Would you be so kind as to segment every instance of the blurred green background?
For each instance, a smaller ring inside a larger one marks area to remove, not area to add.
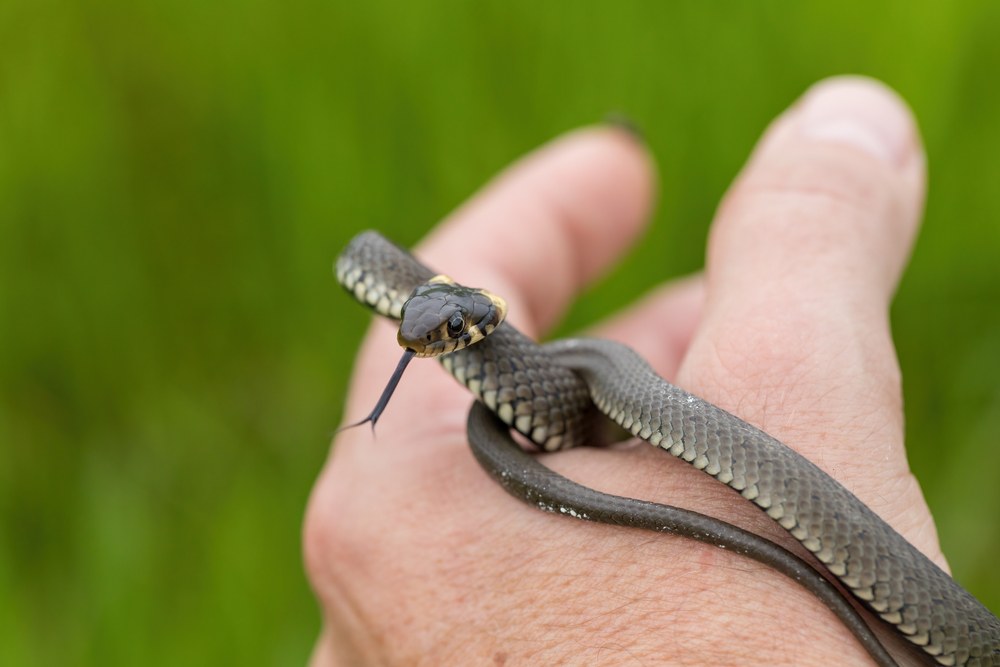
[[[571,311],[564,333],[619,307],[618,289],[636,295],[663,279],[700,268],[712,210],[766,124],[815,80],[838,73],[865,73],[889,82],[911,103],[922,126],[931,168],[926,224],[892,313],[904,376],[911,464],[922,481],[957,578],[994,610],[1000,610],[1000,483],[1000,3],[962,1],[777,3],[537,2],[336,3],[311,1],[5,0],[0,5],[0,659],[3,665],[302,665],[318,632],[319,616],[300,567],[299,533],[304,504],[338,422],[352,357],[368,316],[336,287],[332,259],[356,231],[373,226],[409,245],[510,161],[566,130],[623,110],[643,127],[661,168],[662,199],[647,243]]]

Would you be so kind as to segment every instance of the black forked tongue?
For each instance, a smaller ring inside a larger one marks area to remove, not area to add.
[[[371,422],[373,434],[377,421],[386,407],[406,367],[415,355],[415,351],[408,348],[404,350],[405,351],[374,409],[366,418],[356,423],[338,429],[338,432],[359,426],[365,423]]]

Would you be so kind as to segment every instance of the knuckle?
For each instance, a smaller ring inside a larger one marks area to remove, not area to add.
[[[363,559],[363,538],[351,525],[351,510],[342,490],[338,485],[330,484],[327,479],[320,479],[309,502],[303,524],[302,535],[303,563],[308,579],[322,599],[324,592],[340,588],[345,576]]]
[[[327,526],[321,517],[321,512],[317,509],[316,502],[310,502],[308,507],[303,525],[302,538],[303,559],[306,573],[310,581],[317,583],[326,579],[327,548],[326,531]]]

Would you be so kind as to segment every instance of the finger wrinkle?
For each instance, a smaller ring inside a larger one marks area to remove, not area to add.
[[[810,153],[798,148],[785,153],[751,163],[737,181],[735,190],[775,190],[785,192],[815,192],[824,193],[835,199],[846,201],[867,210],[878,210],[884,207],[884,200],[898,198],[898,177],[885,168],[853,155],[835,154],[841,152],[827,147]]]
[[[734,193],[731,208],[728,199],[724,212],[732,214],[735,219],[746,217],[741,212],[755,207],[758,201],[762,201],[773,207],[779,207],[783,205],[811,214],[808,219],[828,225],[846,226],[855,221],[862,228],[876,228],[880,221],[897,217],[898,210],[891,197],[869,197],[863,202],[833,188],[824,186],[805,187],[776,184],[755,184],[751,187],[741,188]]]
[[[862,202],[833,188],[818,186],[808,188],[774,183],[766,185],[758,184],[739,188],[726,200],[719,223],[721,227],[780,224],[780,229],[776,231],[798,230],[798,234],[822,231],[855,231],[856,236],[839,238],[851,245],[827,246],[828,250],[851,254],[870,249],[872,254],[899,246],[892,237],[897,230],[882,222],[899,217],[899,211],[892,197],[872,197]],[[789,244],[782,235],[768,239],[779,251]]]
[[[825,342],[830,337],[823,334],[802,336],[800,345],[771,345],[775,341],[786,341],[788,337],[780,332],[785,326],[774,328],[770,322],[760,322],[758,327],[750,323],[737,332],[722,330],[708,343],[698,349],[694,360],[701,370],[697,382],[699,386],[712,387],[716,393],[713,402],[735,407],[743,417],[753,421],[766,430],[769,424],[775,424],[783,433],[792,430],[799,433],[816,431],[814,424],[825,424],[824,431],[837,424],[842,429],[851,427],[852,423],[846,417],[858,418],[859,410],[866,413],[865,404],[875,404],[874,400],[854,393],[845,394],[845,387],[854,386],[857,375],[873,374],[866,370],[868,356],[849,343],[841,343],[839,353]],[[870,394],[883,392],[883,387],[867,382],[861,390]],[[891,388],[887,388],[877,404],[894,403]],[[794,413],[799,428],[789,427],[788,416]],[[725,387],[725,393],[719,396],[718,387]],[[878,422],[888,421],[883,413]]]
[[[799,296],[805,296],[806,288],[826,287],[825,292],[835,291],[846,298],[870,294],[871,284],[879,287],[879,307],[883,306],[895,289],[908,249],[895,245],[877,220],[879,216],[849,203],[816,193],[757,192],[744,195],[738,209],[715,229],[709,252],[709,278],[711,283],[726,278],[725,289],[734,289],[739,292],[759,292],[762,283],[775,276]],[[862,282],[859,290],[844,289],[844,280],[850,283]],[[829,224],[835,221],[848,224]]]
[[[897,378],[899,373],[871,371],[872,354],[845,341],[833,349],[819,338],[798,349],[770,349],[766,343],[772,339],[767,322],[760,327],[741,328],[741,335],[734,337],[723,332],[698,350],[696,361],[700,370],[697,385],[714,388],[715,394],[709,399],[788,444],[842,481],[868,480],[862,488],[880,490],[882,480],[908,471],[902,452],[902,425],[898,387],[891,382],[878,382],[882,374]],[[857,383],[858,376],[869,377],[868,381]],[[865,492],[857,494],[866,500],[871,493]]]
[[[865,213],[862,219],[875,222],[889,231],[888,240],[891,245],[908,248],[915,233],[921,208],[923,185],[922,160],[915,160],[913,165],[902,171],[894,170],[867,155],[836,145],[796,143],[786,139],[765,150],[747,165],[735,184],[720,211],[728,210],[729,196],[738,198],[745,192],[774,192],[778,194],[809,193],[820,194]]]

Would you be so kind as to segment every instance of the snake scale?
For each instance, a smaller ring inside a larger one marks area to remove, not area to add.
[[[441,357],[443,366],[497,416],[475,404],[469,419],[470,443],[479,462],[508,491],[531,505],[588,520],[680,534],[734,549],[778,569],[813,591],[844,621],[880,665],[895,664],[850,606],[830,584],[811,571],[811,566],[774,544],[713,518],[662,505],[611,496],[582,487],[544,468],[509,439],[508,426],[550,451],[587,443],[594,406],[634,435],[722,481],[764,511],[812,553],[858,602],[918,648],[915,654],[928,665],[1000,666],[1000,621],[989,610],[836,481],[798,453],[735,416],[662,380],[637,353],[620,344],[596,339],[571,339],[539,346],[505,321],[481,340]],[[412,294],[438,277],[403,249],[370,230],[357,235],[336,260],[337,280],[359,301],[385,317],[400,319]],[[432,283],[435,294],[445,288]]]

